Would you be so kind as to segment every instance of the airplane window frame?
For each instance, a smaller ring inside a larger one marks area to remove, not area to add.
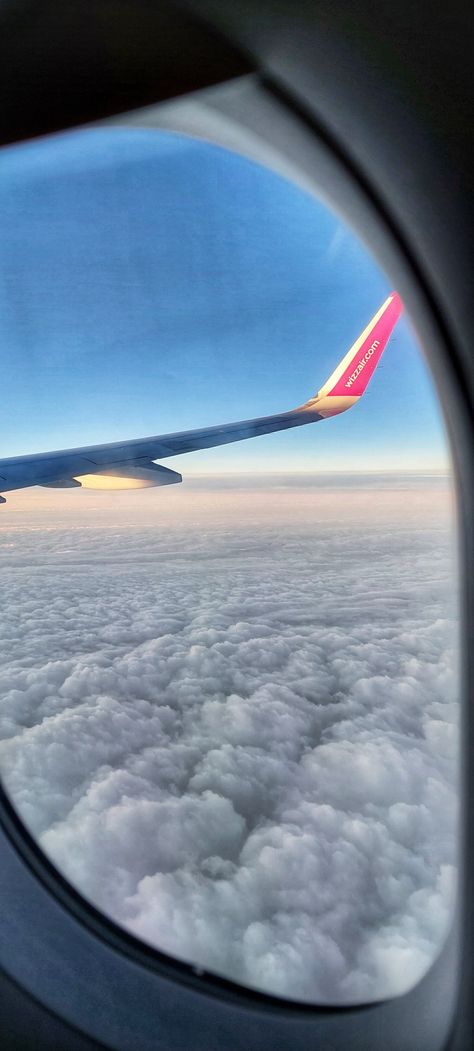
[[[465,903],[468,874],[465,870],[458,898],[458,909],[448,940],[427,975],[410,993],[386,1002],[338,1008],[294,1004],[252,991],[172,960],[117,928],[76,893],[51,865],[27,833],[5,795],[0,792],[0,887],[5,913],[0,963],[9,977],[61,1019],[92,1040],[117,1049],[187,1047],[195,1049],[279,1046],[297,1051],[320,1042],[336,1048],[397,1051],[411,1047],[435,1051],[446,1046],[460,993],[461,956],[466,957]],[[424,267],[374,191],[369,176],[358,170],[317,121],[275,79],[252,74],[205,99],[208,111],[185,107],[156,114],[157,123],[182,120],[189,132],[237,149],[308,186],[331,188],[322,195],[350,223],[394,280],[416,325],[422,345],[430,346],[430,361],[448,425],[457,476],[460,566],[473,566],[471,523],[474,517],[472,399],[456,335],[443,312]],[[473,672],[467,629],[473,602],[471,574],[464,573],[463,615],[464,682],[463,687],[463,745],[465,758],[469,748],[469,688]],[[473,777],[464,758],[464,860],[467,869],[467,800]]]

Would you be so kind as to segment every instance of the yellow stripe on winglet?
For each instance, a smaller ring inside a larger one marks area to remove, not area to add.
[[[358,352],[360,348],[384,313],[394,298],[391,294],[385,301],[363,331],[322,387],[315,396],[315,400],[328,394],[333,389],[340,378]]]

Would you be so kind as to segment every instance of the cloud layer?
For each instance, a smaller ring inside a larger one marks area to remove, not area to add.
[[[252,493],[242,496],[240,524],[146,527],[2,529],[0,540],[9,605],[2,627],[5,658],[0,677],[0,770],[12,800],[48,855],[87,897],[128,929],[164,951],[254,987],[303,1000],[333,1003],[395,995],[411,986],[428,967],[441,944],[449,922],[455,875],[456,680],[452,650],[455,632],[452,550],[445,526],[435,520],[336,526],[317,519],[317,492],[312,515],[284,525],[252,519]]]

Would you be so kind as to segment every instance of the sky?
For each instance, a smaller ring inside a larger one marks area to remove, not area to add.
[[[281,411],[302,403],[319,388],[390,291],[391,283],[344,224],[311,196],[265,168],[220,148],[174,134],[142,129],[99,128],[62,134],[3,151],[0,199],[0,315],[2,319],[2,403],[0,443],[4,456],[169,432]],[[446,468],[448,456],[436,395],[406,317],[402,318],[365,396],[353,410],[338,419],[224,448],[171,458],[167,465],[191,473],[352,470],[438,470]]]

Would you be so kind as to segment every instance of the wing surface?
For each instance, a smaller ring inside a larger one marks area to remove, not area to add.
[[[204,428],[81,448],[36,454],[0,460],[0,489],[4,492],[34,485],[61,488],[80,486],[98,488],[139,488],[181,482],[181,475],[152,461],[184,453],[210,448],[312,423],[342,413],[354,405],[363,394],[380,358],[402,310],[402,301],[394,291],[385,301],[326,382],[314,396],[297,408],[278,414]]]

